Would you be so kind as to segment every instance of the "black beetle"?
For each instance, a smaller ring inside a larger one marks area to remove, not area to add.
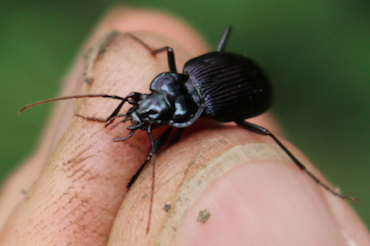
[[[20,110],[19,113],[32,106],[59,100],[88,97],[103,97],[121,100],[121,102],[109,117],[105,121],[108,126],[116,117],[124,117],[121,122],[132,121],[131,125],[127,128],[131,132],[125,137],[113,141],[124,141],[133,135],[136,130],[146,130],[149,136],[151,144],[151,149],[145,161],[128,185],[130,187],[147,163],[170,137],[174,127],[178,130],[171,137],[169,146],[177,142],[185,128],[191,125],[201,117],[206,117],[223,122],[235,122],[238,126],[258,134],[270,136],[300,169],[304,171],[321,186],[335,195],[344,199],[355,200],[355,198],[344,196],[323,183],[315,176],[298,160],[291,153],[273,134],[263,127],[245,121],[245,119],[252,118],[265,112],[269,109],[272,103],[272,90],[268,79],[258,65],[250,59],[238,54],[223,52],[230,33],[231,27],[226,27],[218,44],[216,51],[205,54],[190,60],[184,65],[183,74],[177,73],[173,48],[167,46],[153,50],[145,43],[131,34],[128,34],[147,48],[154,55],[163,51],[167,51],[169,72],[162,73],[155,77],[150,86],[151,94],[132,92],[125,97],[104,94],[68,96],[50,99],[27,105]],[[169,126],[158,139],[154,140],[152,134],[152,130],[166,125]],[[126,101],[133,106],[124,114],[118,113]],[[91,120],[102,120],[94,118],[79,116]],[[150,201],[153,202],[153,193]]]

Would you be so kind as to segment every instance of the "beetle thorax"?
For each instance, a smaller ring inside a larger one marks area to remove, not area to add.
[[[188,121],[196,111],[196,105],[187,90],[184,83],[188,80],[188,76],[181,74],[169,72],[171,73],[163,73],[158,75],[152,82],[150,88],[152,93],[148,95],[142,95],[140,100],[138,103],[138,107],[132,115],[134,121],[137,116],[137,120],[143,121],[147,124],[151,124],[155,127],[171,124],[182,123]]]

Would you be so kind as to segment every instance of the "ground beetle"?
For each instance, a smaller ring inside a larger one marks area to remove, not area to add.
[[[159,49],[152,49],[134,35],[129,34],[132,38],[139,42],[154,55],[166,51],[168,59],[169,72],[162,73],[155,77],[150,86],[151,94],[132,92],[125,97],[103,94],[66,96],[42,101],[27,105],[20,110],[20,112],[32,106],[59,100],[88,97],[105,97],[122,101],[109,117],[104,121],[107,126],[116,118],[123,117],[122,122],[131,121],[131,125],[127,128],[131,132],[125,137],[113,141],[124,141],[133,135],[136,130],[146,130],[150,138],[151,148],[145,161],[128,185],[130,187],[147,163],[171,136],[169,146],[177,142],[185,128],[191,125],[201,117],[206,117],[223,122],[235,122],[238,126],[258,134],[270,136],[300,169],[304,171],[320,185],[335,195],[344,199],[355,200],[355,198],[344,196],[323,183],[298,160],[293,155],[273,134],[263,127],[245,121],[245,119],[252,118],[267,111],[272,103],[272,90],[268,79],[258,65],[250,59],[238,54],[223,52],[230,33],[231,27],[226,27],[218,44],[216,51],[205,54],[190,60],[184,65],[183,74],[177,73],[173,48],[167,46]],[[167,125],[169,126],[158,139],[154,140],[152,134],[152,130]],[[118,114],[125,102],[133,106],[124,114]],[[102,120],[95,118],[79,116],[89,120]],[[176,132],[171,135],[172,129],[176,127]],[[153,191],[150,202],[153,203]],[[148,216],[150,222],[151,209]],[[154,174],[154,160],[153,162],[153,176]],[[110,38],[114,37],[115,33]]]

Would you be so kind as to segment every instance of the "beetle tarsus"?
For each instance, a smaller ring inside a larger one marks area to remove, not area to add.
[[[124,141],[133,136],[136,130],[134,130],[130,131],[130,132],[127,136],[120,138],[113,139],[114,142],[117,142]]]

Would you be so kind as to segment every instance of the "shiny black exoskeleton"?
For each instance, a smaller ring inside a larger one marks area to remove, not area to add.
[[[148,95],[142,94],[139,99],[137,108],[131,114],[134,124],[142,126],[149,124],[155,127],[166,125],[179,128],[183,128],[192,124],[201,116],[209,117],[219,121],[225,122],[241,120],[253,117],[263,113],[271,106],[272,98],[271,87],[266,77],[261,70],[254,62],[247,58],[237,54],[227,53],[220,51],[216,51],[192,59],[185,64],[183,74],[180,74],[175,71],[159,74],[153,81],[150,86],[152,93]]]
[[[168,58],[169,72],[163,73],[155,77],[150,86],[151,94],[133,92],[125,97],[103,94],[70,96],[51,99],[31,104],[24,107],[20,111],[35,105],[58,100],[87,97],[108,97],[122,101],[106,121],[106,125],[110,124],[115,118],[123,117],[122,122],[131,121],[131,125],[127,128],[131,132],[125,137],[113,141],[123,141],[132,136],[136,130],[147,130],[151,143],[151,149],[146,160],[140,169],[132,179],[129,186],[133,183],[147,162],[163,145],[170,138],[173,127],[178,130],[172,135],[169,146],[179,140],[184,128],[190,126],[201,117],[208,117],[221,122],[234,122],[241,127],[258,134],[270,136],[293,161],[298,167],[304,171],[325,189],[338,196],[345,199],[355,200],[355,198],[347,197],[342,195],[323,183],[309,171],[291,153],[273,134],[263,127],[250,123],[244,120],[261,114],[268,110],[272,102],[272,93],[271,86],[267,78],[257,64],[242,55],[224,52],[224,48],[230,33],[231,27],[226,27],[215,52],[211,52],[189,60],[184,66],[183,73],[177,73],[173,49],[167,46],[159,49],[152,50],[138,38],[130,34],[132,38],[143,44],[154,55],[166,50]],[[169,126],[158,139],[154,140],[152,134],[152,130],[165,125]],[[118,113],[126,101],[133,106],[124,114]],[[89,119],[93,118],[83,117]]]
[[[132,119],[133,123],[129,128],[130,130],[141,129],[147,129],[148,125],[155,128],[165,125],[177,128],[184,128],[190,126],[202,116],[209,117],[221,122],[239,121],[256,116],[263,113],[272,105],[272,93],[270,83],[259,67],[251,60],[241,55],[225,52],[223,50],[230,32],[230,27],[226,27],[217,50],[189,60],[184,66],[182,74],[177,74],[173,51],[169,46],[153,51],[156,53],[167,50],[170,72],[159,74],[152,82],[150,86],[151,94],[145,94],[135,93],[132,101],[133,107],[126,115],[126,119]]]

